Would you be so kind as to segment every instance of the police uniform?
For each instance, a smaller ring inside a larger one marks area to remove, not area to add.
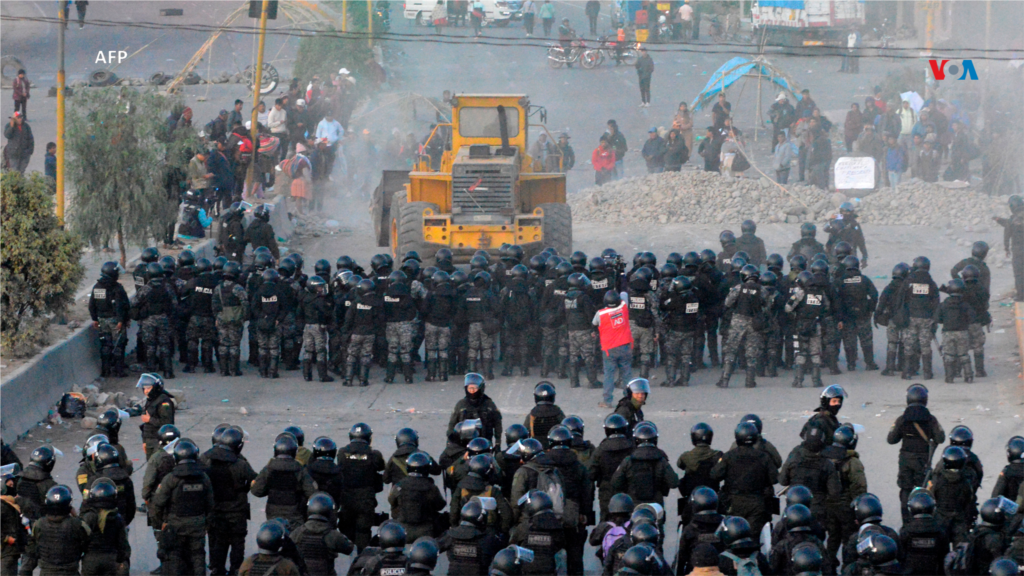
[[[449,564],[448,574],[452,576],[474,576],[486,574],[494,557],[501,548],[501,542],[496,536],[467,523],[462,525],[457,525],[446,532],[438,541],[438,548],[446,552]]]
[[[660,303],[661,310],[665,313],[664,324],[666,336],[665,347],[669,374],[663,386],[689,386],[691,366],[698,335],[701,331],[705,321],[701,305],[702,295],[694,289],[680,294],[670,290]]]
[[[131,548],[128,541],[126,523],[114,506],[92,507],[87,511],[82,512],[82,521],[89,530],[89,542],[82,561],[82,576],[119,573],[122,567],[126,570],[131,558]]]
[[[218,283],[213,273],[207,272],[199,275],[188,283],[184,289],[187,296],[187,308],[189,312],[189,319],[186,332],[188,344],[188,363],[186,371],[190,368],[194,369],[198,365],[200,354],[200,341],[202,349],[202,363],[205,373],[214,373],[213,360],[213,349],[217,334],[216,323],[212,304],[214,293]]]
[[[264,378],[271,377],[277,377],[281,355],[282,325],[287,315],[286,304],[291,301],[285,293],[291,289],[286,286],[282,286],[277,282],[265,282],[254,292],[251,310],[250,332],[255,328],[259,350],[260,373]]]
[[[327,382],[329,330],[333,322],[334,312],[334,303],[329,294],[318,295],[304,290],[300,295],[298,310],[297,321],[304,326],[302,340],[302,355],[304,377],[312,379],[312,366],[315,362],[319,378],[323,382]]]
[[[722,316],[725,296],[723,292],[724,286],[724,274],[710,263],[700,265],[697,273],[695,285],[703,299],[701,303],[704,309],[703,320],[703,326],[697,337],[693,362],[695,367],[699,368],[703,367],[703,352],[706,344],[712,368],[720,365],[719,346],[719,326]]]
[[[977,511],[977,506],[973,484],[974,474],[965,468],[958,470],[948,469],[933,473],[925,488],[933,494],[936,502],[935,518],[947,532],[954,543],[964,541],[973,526]]]
[[[932,515],[919,515],[905,520],[900,530],[900,544],[905,553],[905,559],[901,562],[910,574],[921,575],[944,574],[944,559],[950,548],[950,542],[945,530]]]
[[[901,342],[905,350],[905,362],[903,368],[903,379],[910,379],[915,371],[918,359],[920,359],[923,378],[927,380],[933,378],[931,342],[934,337],[934,315],[939,302],[938,288],[927,271],[915,270],[910,273],[905,280],[898,297],[898,302],[903,303],[904,313],[908,320],[907,328],[901,332]]]
[[[168,576],[174,576],[190,570],[193,574],[206,574],[205,538],[208,528],[207,519],[215,508],[214,491],[211,481],[198,463],[184,462],[176,465],[170,474],[161,482],[152,499],[155,515],[161,522],[163,526],[161,547],[166,556],[163,565],[163,573]]]
[[[952,383],[955,375],[962,371],[965,382],[973,382],[973,370],[969,356],[970,348],[969,326],[975,322],[974,310],[960,294],[952,294],[940,304],[935,313],[935,322],[942,325],[942,354],[944,363],[946,383]]]
[[[629,318],[630,328],[634,343],[634,351],[639,354],[641,377],[648,377],[650,366],[653,366],[655,356],[655,342],[658,338],[660,319],[659,311],[660,307],[657,295],[641,277],[631,279],[627,293],[629,309]]]
[[[840,317],[843,324],[841,332],[847,363],[847,371],[853,371],[856,364],[858,339],[863,353],[866,371],[878,369],[874,361],[872,319],[878,299],[878,292],[872,281],[858,270],[851,269],[846,271],[838,281],[838,286],[840,309]]]
[[[802,485],[808,488],[814,496],[810,508],[816,518],[822,519],[826,518],[826,501],[840,498],[842,491],[841,479],[832,461],[820,453],[823,446],[819,429],[816,434],[810,434],[801,445],[794,447],[779,473],[779,483],[786,486]]]
[[[792,325],[793,325],[796,372],[793,387],[802,387],[804,375],[810,366],[814,386],[821,386],[822,342],[822,327],[823,319],[833,304],[827,293],[818,286],[812,284],[804,288],[798,287],[794,291],[784,310],[793,316]]]
[[[885,376],[891,376],[902,369],[902,363],[898,362],[902,337],[901,330],[905,328],[902,324],[905,320],[902,316],[896,317],[897,309],[896,296],[901,292],[904,279],[900,278],[893,278],[880,294],[876,308],[874,321],[877,325],[886,327],[886,366],[881,374]]]
[[[248,497],[251,486],[257,475],[247,460],[224,446],[216,445],[200,457],[200,463],[205,467],[213,487],[214,509],[210,517],[211,528],[209,532],[210,549],[209,562],[213,573],[225,573],[224,568],[230,550],[230,564],[227,573],[236,573],[245,558],[244,549],[250,510]]]
[[[500,444],[502,429],[502,414],[492,399],[484,393],[479,392],[479,398],[463,398],[456,404],[450,417],[447,432],[450,438],[458,422],[481,419],[482,429],[480,436],[487,439],[494,439],[494,444]]]
[[[101,377],[106,377],[112,374],[121,377],[125,376],[124,356],[127,339],[127,330],[130,320],[130,302],[126,292],[118,281],[104,276],[95,284],[90,293],[89,304],[89,311],[92,321],[98,323],[98,333],[100,341]]]
[[[613,493],[626,493],[632,498],[635,504],[650,503],[664,504],[664,497],[668,495],[669,491],[678,487],[679,479],[664,452],[654,445],[640,445],[623,460],[611,479],[611,486]]]
[[[246,293],[249,299],[249,318],[248,333],[249,350],[248,365],[260,366],[258,338],[256,327],[256,318],[253,314],[253,309],[256,302],[256,293],[263,283],[261,271],[254,266],[250,266],[240,279],[240,283],[244,285]]]
[[[583,556],[587,537],[586,527],[595,523],[593,508],[594,486],[586,467],[578,461],[575,453],[567,446],[553,448],[546,452],[562,479],[565,499],[563,517],[568,574],[584,574]]]
[[[162,366],[165,377],[173,377],[173,369],[171,355],[171,344],[172,336],[169,318],[175,311],[176,297],[172,289],[165,284],[163,278],[153,278],[144,286],[138,290],[131,300],[132,315],[139,323],[141,337],[146,344],[148,365],[147,370],[155,373],[157,366]]]
[[[431,477],[408,476],[399,482],[393,485],[388,496],[388,501],[391,507],[391,515],[405,530],[408,541],[414,541],[423,536],[431,536],[439,513],[447,504]]]
[[[906,509],[907,500],[911,491],[916,487],[923,485],[929,466],[934,447],[940,445],[945,441],[946,435],[941,425],[925,406],[918,404],[912,404],[906,408],[903,414],[898,417],[888,433],[887,442],[891,445],[902,442],[899,455],[899,468],[897,482],[900,492],[901,509],[904,523],[909,519],[909,513]]]
[[[174,424],[176,408],[172,396],[163,389],[154,387],[147,397],[143,412],[149,416],[149,421],[142,424],[142,437],[145,453],[148,459],[161,450],[158,433],[161,427],[166,424]]]
[[[40,573],[47,576],[78,575],[80,561],[88,549],[90,534],[89,528],[80,518],[73,516],[46,515],[35,521],[32,525],[19,573],[23,576],[31,575],[36,567],[40,567]]]
[[[368,376],[373,357],[374,345],[377,327],[384,322],[383,298],[372,292],[356,296],[346,314],[343,331],[349,338],[345,382],[349,386],[356,373],[356,366],[360,367],[360,379],[363,385],[368,385]]]
[[[564,412],[555,404],[548,402],[546,403],[539,403],[534,406],[526,417],[523,424],[530,433],[530,437],[536,439],[541,443],[545,450],[547,450],[549,442],[547,437],[550,430],[556,426],[560,425],[565,418]]]
[[[997,223],[1004,228],[1003,238],[1004,250],[1011,255],[1011,259],[1016,291],[1016,302],[1024,301],[1024,211],[1011,205],[1012,214],[1010,218],[996,218]]]
[[[417,327],[416,323],[417,311],[409,286],[406,282],[396,281],[390,283],[386,290],[383,306],[386,326],[387,351],[387,368],[386,383],[394,379],[398,364],[401,363],[406,382],[412,383],[412,349],[413,341],[417,333]]]
[[[729,450],[713,467],[710,474],[712,479],[723,481],[722,496],[729,515],[742,516],[749,522],[753,534],[758,534],[771,517],[771,511],[767,509],[766,500],[773,496],[772,488],[778,481],[777,469],[767,454],[750,446],[738,446]]]
[[[240,377],[240,345],[245,321],[249,316],[249,298],[244,288],[238,283],[229,279],[225,279],[214,290],[212,301],[212,310],[215,315],[222,375],[232,374]]]
[[[343,532],[361,551],[369,545],[371,527],[377,524],[375,511],[376,507],[376,494],[384,490],[381,473],[384,469],[384,461],[380,452],[372,448],[369,443],[361,440],[355,440],[338,451],[338,464],[343,468],[344,488],[340,504],[342,510],[340,524]]]
[[[729,378],[735,368],[741,346],[745,346],[747,364],[746,387],[756,387],[755,377],[756,365],[764,344],[763,330],[765,329],[765,290],[757,282],[746,282],[732,287],[725,301],[725,307],[732,310],[729,326],[728,338],[723,347],[723,376],[719,383],[721,387],[727,386]]]
[[[290,535],[307,566],[309,574],[328,576],[336,576],[335,562],[339,554],[350,555],[354,549],[353,543],[340,532],[336,526],[319,516],[313,516],[303,524],[294,529]]]
[[[49,489],[57,485],[50,473],[37,466],[29,464],[17,477],[16,498],[15,500],[20,509],[21,515],[31,523],[43,516],[43,507],[45,496]]]
[[[701,486],[709,487],[717,493],[721,492],[721,481],[713,479],[710,473],[715,464],[723,458],[724,452],[712,448],[706,444],[696,444],[693,449],[680,454],[676,465],[683,473],[679,486],[680,499],[678,512],[681,521],[684,526],[690,522],[691,518],[695,518],[689,505],[689,500],[693,490]]]
[[[965,288],[962,297],[971,308],[973,312],[973,319],[967,327],[968,335],[968,348],[973,354],[975,374],[978,378],[987,376],[984,360],[984,346],[986,342],[985,326],[991,326],[992,320],[989,310],[990,294],[984,283],[978,280],[964,280]]]
[[[540,318],[542,342],[544,353],[543,366],[541,376],[546,378],[550,372],[557,369],[560,378],[567,377],[566,369],[568,360],[567,333],[565,326],[564,299],[568,291],[568,283],[565,277],[553,278],[545,287],[540,307]]]
[[[534,551],[534,561],[523,565],[523,575],[550,575],[556,573],[556,556],[560,551],[565,549],[565,542],[562,521],[556,517],[553,511],[548,510],[535,515],[527,521],[520,524],[513,529],[510,539],[511,543]]]
[[[245,238],[245,230],[242,221],[242,212],[233,210],[225,214],[231,214],[221,230],[223,234],[221,244],[223,246],[225,255],[230,260],[242,264],[244,256],[246,243]]]
[[[268,518],[284,518],[294,525],[304,521],[306,501],[317,491],[317,485],[307,471],[296,459],[287,457],[275,457],[263,468],[252,483],[251,492],[255,497],[267,497],[266,512]]]
[[[828,539],[827,546],[828,559],[835,563],[840,545],[856,532],[857,527],[852,504],[855,498],[867,492],[867,481],[863,465],[856,450],[848,450],[837,444],[833,444],[822,451],[822,455],[831,460],[839,475],[842,489],[839,496],[828,498],[825,505],[825,525],[829,534],[834,535]]]
[[[304,290],[296,278],[287,279],[282,276],[282,280],[278,282],[279,292],[283,298],[283,317],[279,322],[280,338],[280,358],[285,370],[290,371],[299,369],[299,356],[301,351],[303,328],[297,317],[297,313],[299,306],[299,296]],[[296,271],[295,276],[300,274]]]
[[[238,576],[300,576],[301,573],[299,567],[292,561],[278,554],[272,554],[261,551],[258,553],[250,556],[245,559],[239,569]]]
[[[443,381],[447,381],[450,368],[449,362],[452,332],[452,326],[457,310],[457,292],[450,282],[445,282],[432,288],[422,302],[421,314],[424,320],[424,338],[428,367],[428,375],[432,373]]]
[[[505,364],[503,375],[510,376],[515,365],[519,366],[521,375],[527,376],[529,363],[528,356],[528,347],[529,337],[533,332],[538,303],[536,294],[523,278],[509,277],[499,296],[500,313],[504,321],[505,337],[502,341]]]
[[[474,472],[469,472],[459,482],[453,490],[449,507],[449,521],[452,526],[458,526],[462,507],[474,497],[488,497],[496,499],[496,510],[488,512],[486,532],[507,537],[513,525],[513,511],[508,501],[503,494],[500,487],[491,483],[489,479],[479,477]]]

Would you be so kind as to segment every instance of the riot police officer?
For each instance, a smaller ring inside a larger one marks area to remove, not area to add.
[[[778,540],[773,540],[769,557],[769,564],[774,574],[796,574],[792,561],[794,553],[798,548],[811,547],[815,549],[820,557],[824,556],[825,548],[824,544],[812,531],[812,513],[808,507],[801,504],[792,504],[787,507],[784,513],[786,520],[787,532],[784,537]],[[831,562],[824,561],[825,573],[834,573],[830,568]]]
[[[118,510],[126,525],[130,525],[134,518],[136,511],[136,506],[134,484],[128,471],[120,467],[118,450],[108,443],[101,443],[97,448],[94,459],[97,477],[105,477],[113,482],[116,486],[116,502]],[[87,492],[82,496],[88,496]]]
[[[991,288],[991,273],[985,259],[989,250],[989,246],[987,242],[981,241],[977,241],[972,244],[971,256],[960,261],[951,270],[951,278],[961,277],[963,271],[969,266],[974,266],[978,269],[979,280],[986,292],[990,292]]]
[[[268,267],[261,275],[262,283],[254,293],[250,309],[251,316],[250,331],[255,327],[259,352],[260,376],[264,378],[279,378],[279,364],[281,360],[282,323],[284,323],[287,314],[286,303],[291,300],[287,296],[288,286],[279,285],[280,275],[278,271]]]
[[[462,296],[460,303],[460,315],[468,325],[468,338],[469,370],[476,373],[479,369],[489,379],[494,379],[492,348],[494,335],[500,328],[500,320],[498,320],[499,305],[495,294],[490,290],[491,278],[487,271],[479,271],[474,275],[472,284]]]
[[[1007,256],[1012,258],[1013,269],[1016,292],[1016,301],[1024,301],[1024,198],[1018,195],[1014,195],[1009,198],[1010,218],[992,217],[1004,230],[1004,249]]]
[[[623,396],[619,401],[615,409],[615,413],[623,417],[631,430],[639,423],[643,421],[644,417],[642,409],[648,398],[650,393],[650,385],[648,380],[644,378],[635,378],[626,385]]]
[[[320,492],[313,495],[309,500],[306,507],[308,519],[305,523],[293,529],[290,535],[307,566],[309,573],[327,576],[336,576],[334,565],[338,554],[350,555],[354,549],[354,544],[338,530],[337,524],[336,503],[330,495]]]
[[[879,297],[875,313],[874,325],[886,327],[887,348],[886,353],[886,368],[880,373],[884,376],[892,376],[902,369],[902,362],[898,362],[902,339],[901,330],[905,328],[905,323],[909,320],[901,314],[897,316],[898,307],[897,296],[901,293],[903,283],[909,273],[909,266],[904,263],[898,263],[892,270],[890,283],[883,290]]]
[[[287,538],[287,534],[284,527],[277,521],[272,520],[263,523],[257,532],[256,541],[258,549],[257,553],[246,558],[238,572],[239,576],[297,576],[301,574],[299,567],[291,560],[282,556],[281,552]]]
[[[483,376],[478,373],[472,372],[467,374],[464,379],[465,397],[456,404],[449,420],[447,433],[451,435],[457,423],[469,420],[480,420],[482,427],[481,436],[488,439],[494,438],[495,443],[500,443],[502,429],[502,415],[493,400],[485,394],[486,382]]]
[[[968,456],[962,448],[955,446],[949,446],[942,452],[943,470],[933,472],[924,487],[936,497],[936,519],[950,535],[952,541],[961,542],[966,538],[977,515],[977,506],[974,488],[974,474],[967,468]]]
[[[100,477],[92,485],[82,512],[82,521],[89,531],[89,542],[87,550],[82,560],[82,573],[87,574],[103,574],[126,573],[130,562],[131,549],[128,541],[127,524],[118,511],[118,487],[108,479]]]
[[[603,425],[606,437],[601,441],[595,451],[589,467],[590,477],[597,486],[601,522],[607,521],[609,511],[609,502],[616,492],[612,489],[611,481],[616,471],[623,460],[633,452],[635,445],[630,435],[631,430],[629,424],[625,418],[618,414],[612,414],[605,418]]]
[[[160,436],[159,432],[162,426],[169,424],[173,425],[175,417],[175,405],[172,395],[165,390],[163,381],[159,375],[146,373],[140,376],[136,386],[143,391],[146,401],[141,418],[143,423],[142,428],[142,439],[147,459],[159,450]]]
[[[754,265],[745,265],[740,272],[741,283],[731,288],[725,302],[725,307],[732,312],[729,325],[728,338],[723,347],[723,373],[716,386],[726,388],[736,366],[741,347],[745,347],[747,360],[745,387],[750,388],[756,387],[756,365],[764,345],[763,333],[766,327],[766,290],[759,283],[760,274]]]
[[[447,272],[439,270],[431,277],[431,285],[426,297],[421,300],[421,312],[424,322],[424,335],[427,369],[426,381],[448,381],[452,324],[458,309],[457,304],[457,293]]]
[[[798,254],[802,255],[809,260],[816,254],[826,252],[825,248],[816,238],[817,229],[815,224],[811,222],[806,222],[800,225],[801,239],[793,243],[786,259],[788,261],[792,261],[794,256]]]
[[[21,510],[21,515],[31,523],[34,522],[42,516],[46,496],[50,489],[57,485],[51,474],[56,462],[56,454],[51,446],[45,445],[33,450],[29,459],[29,463],[17,477],[16,501]]]
[[[209,534],[210,546],[209,560],[212,574],[236,573],[244,560],[244,547],[247,534],[247,522],[250,516],[249,492],[257,475],[249,463],[241,454],[244,443],[243,433],[238,428],[228,427],[221,430],[213,447],[202,455],[199,461],[206,469],[214,489],[214,509],[210,517],[211,527]],[[225,570],[225,564],[230,550],[229,570]]]
[[[461,506],[459,513],[459,524],[452,527],[441,537],[438,543],[440,549],[447,552],[449,564],[449,576],[476,576],[485,573],[501,546],[499,538],[487,530],[488,514],[479,498],[474,498]]]
[[[536,575],[554,574],[556,570],[555,556],[560,551],[565,549],[562,521],[554,514],[552,498],[546,493],[536,490],[531,490],[523,496],[520,506],[526,521],[516,526],[511,535],[510,542],[534,552],[533,561],[524,567],[523,574]]]
[[[166,450],[167,446],[180,438],[180,432],[174,425],[168,424],[161,427],[158,432],[159,444],[160,449],[153,454],[147,463],[140,496],[147,505],[147,523],[153,530],[159,550],[162,545],[162,520],[156,515],[155,508],[149,505],[160,483],[173,469],[175,465],[174,457]],[[162,559],[164,555],[162,551],[158,551],[158,558]],[[162,573],[162,564],[155,572]]]
[[[830,254],[837,243],[845,241],[853,247],[855,256],[859,249],[862,267],[866,268],[868,264],[868,255],[862,228],[857,220],[856,210],[851,202],[843,202],[839,208],[839,215],[829,221],[823,230],[830,235],[825,247]]]
[[[358,365],[360,386],[369,386],[368,377],[372,361],[377,329],[384,321],[383,298],[377,294],[374,281],[367,279],[360,281],[355,289],[356,295],[345,316],[342,332],[349,337],[344,386],[351,386],[356,375]]]
[[[534,394],[535,405],[525,419],[524,425],[530,433],[530,437],[539,440],[546,450],[548,447],[548,434],[551,429],[561,424],[565,417],[564,412],[555,404],[556,392],[554,385],[546,380],[535,385]]]
[[[944,573],[943,561],[951,546],[947,534],[934,517],[936,503],[931,494],[922,490],[914,493],[907,501],[909,520],[905,521],[900,531],[900,542],[906,553],[904,565],[909,574],[931,575]]]
[[[79,564],[89,546],[89,530],[83,520],[72,514],[72,493],[65,485],[55,485],[47,491],[42,508],[43,516],[32,524],[25,552],[19,572],[23,576],[30,576],[38,565],[42,574],[78,574]]]
[[[206,569],[205,538],[208,529],[207,520],[215,507],[213,484],[198,462],[199,450],[192,441],[180,440],[174,448],[175,466],[170,474],[161,482],[152,499],[155,517],[160,520],[162,531],[162,549],[166,557],[163,566],[163,573],[167,576],[172,576],[190,571],[195,574],[204,574]]]
[[[267,497],[266,509],[268,518],[283,518],[291,523],[300,523],[304,517],[304,504],[317,490],[316,484],[305,468],[295,458],[298,448],[295,438],[290,434],[280,434],[274,444],[274,456],[260,472],[252,483],[251,492],[255,497]]]
[[[825,447],[825,430],[813,426],[803,438],[803,442],[792,450],[779,474],[779,482],[783,485],[801,485],[810,489],[813,495],[813,501],[810,510],[816,518],[824,519],[826,515],[826,501],[840,498],[842,490],[841,479],[832,461],[822,454]]]
[[[729,515],[745,517],[756,535],[764,525],[772,515],[766,506],[766,500],[772,496],[772,487],[778,480],[778,473],[769,456],[753,447],[759,436],[756,426],[751,422],[741,422],[737,427],[735,433],[736,447],[729,450],[711,469],[710,475],[713,480],[723,481],[723,494],[727,495],[726,505]]]
[[[758,570],[763,574],[772,574],[767,559],[759,550],[758,533],[748,521],[742,517],[732,516],[725,519],[719,529],[718,534],[726,550],[719,555],[718,569],[724,574],[735,576],[741,564],[755,564]]]
[[[189,319],[186,334],[188,349],[188,361],[183,371],[193,373],[200,362],[200,342],[202,351],[202,365],[205,373],[213,373],[213,347],[217,336],[214,312],[212,304],[215,289],[219,283],[213,272],[211,262],[205,258],[200,258],[195,265],[196,276],[185,285],[183,290],[186,310]]]
[[[381,474],[385,467],[381,453],[371,447],[372,429],[366,423],[358,423],[349,430],[350,443],[338,451],[338,464],[341,465],[344,478],[344,487],[341,504],[343,533],[362,551],[369,545],[371,528],[376,524],[376,494],[383,491],[383,482]]]
[[[614,492],[629,494],[635,503],[655,503],[662,505],[670,490],[677,488],[679,484],[679,478],[669,462],[667,455],[657,447],[658,431],[653,424],[645,422],[637,425],[632,434],[638,447],[622,461],[612,478],[611,485]]]
[[[388,499],[393,519],[402,525],[408,536],[415,540],[423,536],[431,536],[439,512],[444,508],[446,502],[429,474],[433,461],[427,454],[420,452],[410,455],[407,461],[407,476],[392,486]]]
[[[261,204],[253,209],[253,219],[244,233],[242,248],[244,254],[244,245],[249,244],[253,246],[254,252],[257,248],[266,247],[275,260],[280,258],[280,255],[275,233],[272,226],[269,222],[272,206],[267,204]]]
[[[860,261],[854,256],[846,256],[842,263],[845,270],[841,277],[837,278],[840,309],[840,317],[842,324],[841,332],[847,363],[847,371],[855,371],[858,339],[864,356],[865,370],[870,371],[879,369],[874,361],[873,338],[871,322],[878,299],[878,292],[870,278],[860,273]]]
[[[379,542],[379,548],[367,548],[362,550],[350,568],[349,573],[370,576],[404,575],[407,561],[404,552],[407,541],[406,533],[398,522],[388,521],[381,526],[378,534]]]
[[[218,336],[220,371],[222,376],[241,376],[240,363],[240,344],[245,321],[249,315],[249,297],[239,280],[241,269],[238,262],[227,262],[224,267],[222,281],[214,290],[212,301],[212,309],[216,317],[216,325]]]
[[[146,278],[148,283],[137,291],[130,301],[132,317],[140,323],[140,334],[146,346],[147,370],[154,373],[159,365],[166,378],[174,378],[171,350],[172,335],[169,317],[176,312],[176,295],[172,288],[165,283],[163,267],[156,263],[152,263],[147,266]]]
[[[711,488],[716,494],[715,500],[718,500],[717,493],[720,489],[720,482],[712,479],[710,475],[711,468],[723,457],[723,452],[711,448],[714,432],[708,424],[701,422],[692,427],[690,431],[690,438],[694,449],[682,453],[677,460],[677,467],[684,472],[679,487],[680,496],[679,505],[679,513],[682,524],[686,525],[694,513],[689,502],[692,492],[701,487]]]
[[[666,331],[665,352],[667,357],[666,378],[662,385],[669,387],[689,385],[691,366],[698,336],[701,332],[705,321],[702,306],[703,294],[693,288],[693,283],[689,277],[679,276],[673,279],[669,290],[660,303],[660,309],[665,315],[664,324]]]
[[[562,478],[565,497],[565,508],[563,514],[568,574],[583,574],[583,554],[587,536],[586,526],[595,524],[593,508],[594,486],[587,469],[578,459],[572,449],[573,436],[567,427],[559,425],[551,429],[548,436],[550,448],[546,453]]]
[[[897,311],[907,318],[905,330],[901,333],[902,341],[905,351],[902,379],[910,380],[916,370],[917,362],[921,363],[923,380],[933,379],[931,342],[934,338],[934,316],[939,303],[938,287],[930,276],[930,260],[922,255],[914,259],[911,271],[904,282],[900,292],[897,296],[897,302],[900,307]]]
[[[315,439],[313,443],[310,458],[305,465],[307,470],[317,486],[318,491],[326,493],[336,502],[340,501],[344,483],[344,477],[341,466],[336,463],[337,451],[337,445],[330,437],[322,436]]]
[[[328,332],[334,316],[333,307],[335,302],[329,297],[327,283],[321,276],[313,276],[307,282],[306,290],[301,294],[300,299],[297,320],[304,327],[302,368],[304,380],[312,381],[312,370],[315,363],[320,382],[331,382],[335,381],[328,373]]]
[[[627,292],[629,307],[629,315],[630,329],[633,339],[635,354],[639,354],[640,377],[649,379],[650,369],[653,365],[656,341],[659,339],[660,307],[657,294],[651,287],[652,282],[656,282],[645,266],[636,272],[630,279]]]
[[[114,262],[105,262],[101,269],[101,276],[90,292],[89,311],[94,327],[98,330],[100,342],[101,377],[115,376],[120,377],[126,376],[124,361],[124,353],[127,340],[126,329],[129,323],[130,302],[126,292],[118,281],[119,272],[118,265]]]
[[[741,236],[736,239],[736,246],[737,250],[746,252],[749,256],[748,263],[759,267],[765,263],[767,256],[764,241],[756,236],[757,224],[752,220],[746,220],[741,223]]]
[[[1016,501],[1020,493],[1020,487],[1024,479],[1024,437],[1014,436],[1007,443],[1006,451],[1008,464],[1000,473],[992,492],[992,498],[1002,496],[1012,501]]]
[[[905,511],[908,497],[913,489],[923,485],[936,447],[945,441],[945,432],[937,420],[928,410],[928,389],[920,384],[914,384],[907,388],[906,398],[907,407],[902,415],[898,417],[888,432],[887,441],[890,445],[901,443],[899,458],[899,468],[897,484],[900,489],[901,510],[904,523],[909,519],[909,512]]]
[[[698,486],[688,493],[683,493],[681,484],[681,493],[686,499],[689,519],[683,526],[680,536],[676,563],[676,574],[688,574],[694,569],[698,546],[711,544],[718,553],[724,551],[724,546],[716,533],[724,518],[718,511],[719,507],[719,499],[715,490],[706,486]]]

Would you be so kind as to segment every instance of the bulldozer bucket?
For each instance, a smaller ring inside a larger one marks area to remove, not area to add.
[[[410,182],[409,170],[383,170],[381,181],[374,190],[371,205],[372,217],[378,246],[384,247],[390,245],[391,209],[391,204],[393,193],[405,190],[405,185]]]

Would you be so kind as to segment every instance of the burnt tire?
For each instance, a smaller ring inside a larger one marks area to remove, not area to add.
[[[13,79],[17,77],[18,70],[25,68],[24,64],[17,58],[9,55],[5,55],[0,60],[0,76],[2,76],[2,88],[11,88],[13,84]]]
[[[90,74],[88,82],[91,87],[103,87],[110,86],[116,83],[118,79],[117,75],[108,70],[97,70]]]
[[[545,203],[538,206],[544,210],[544,218],[542,227],[543,239],[543,247],[554,247],[563,258],[572,253],[572,213],[568,204],[558,203]]]
[[[407,202],[406,192],[395,192],[391,205],[392,225],[392,253],[395,259],[399,260],[406,252],[414,250],[420,254],[425,266],[431,260],[434,250],[434,246],[424,240],[423,211],[431,208],[435,213],[439,211],[438,205],[427,202]]]

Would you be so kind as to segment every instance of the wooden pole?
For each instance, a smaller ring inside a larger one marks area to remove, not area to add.
[[[366,1],[368,16],[368,47],[372,49],[373,47],[373,0],[368,0]]]
[[[256,170],[256,162],[259,144],[258,135],[258,105],[261,94],[262,78],[263,72],[262,68],[263,64],[266,32],[269,0],[263,0],[260,21],[260,31],[256,66],[254,71],[253,100],[253,107],[251,117],[250,135],[254,151],[253,160],[247,173],[246,190],[251,193]]]
[[[59,223],[63,226],[65,217],[65,191],[64,180],[65,140],[65,85],[66,81],[65,74],[65,28],[67,24],[67,20],[64,10],[66,4],[61,1],[58,5],[59,16],[58,43],[57,101],[56,168],[56,213]]]
[[[347,17],[348,1],[342,3],[342,17],[341,15],[342,23],[341,21],[342,33],[347,32]]]

